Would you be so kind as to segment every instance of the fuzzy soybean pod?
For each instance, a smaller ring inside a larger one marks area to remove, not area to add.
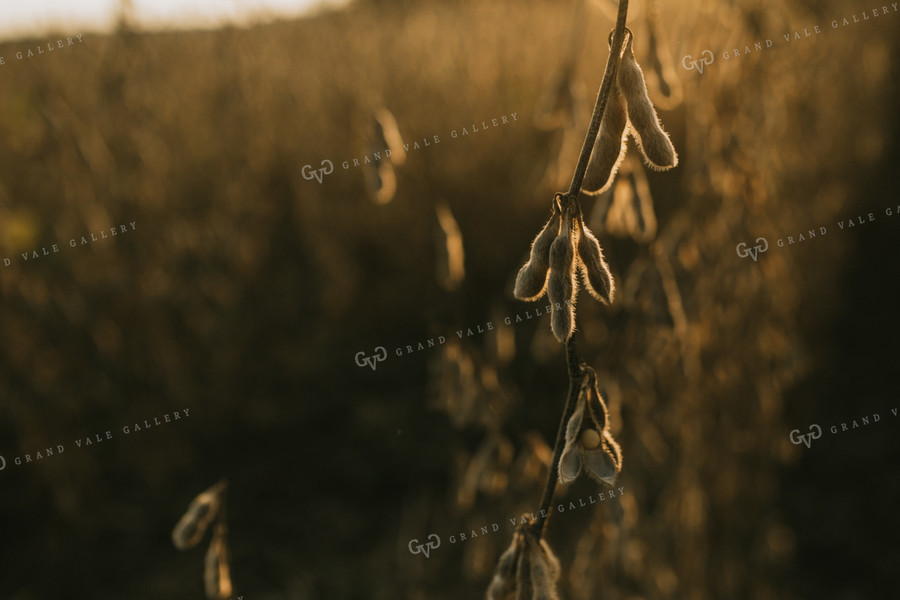
[[[589,293],[597,300],[605,304],[611,304],[615,291],[614,281],[604,257],[598,241],[591,231],[584,225],[583,218],[579,214],[578,219],[579,230],[578,253],[579,259],[578,261],[585,285]]]
[[[620,63],[617,78],[618,85],[625,99],[628,117],[633,135],[648,165],[657,170],[665,170],[675,167],[678,162],[677,155],[669,137],[662,128],[652,103],[649,98],[643,73],[633,54],[633,39],[630,38]]]
[[[575,409],[567,424],[565,444],[558,467],[558,476],[560,484],[567,485],[576,480],[582,469],[581,451],[578,445],[585,409],[586,399],[583,389],[578,398]]]
[[[626,152],[627,142],[627,126],[628,120],[626,102],[616,83],[614,82],[601,123],[600,129],[592,151],[582,187],[583,192],[592,195],[599,194],[609,188]]]
[[[550,265],[550,249],[559,232],[560,226],[560,214],[555,201],[552,217],[533,241],[529,261],[520,269],[515,282],[514,294],[516,298],[526,301],[533,301],[543,296],[547,284],[548,272]]]
[[[566,342],[573,332],[575,319],[574,315],[575,295],[577,288],[577,281],[575,277],[575,253],[574,249],[577,232],[573,226],[574,216],[573,211],[575,206],[573,201],[564,209],[559,233],[550,248],[550,273],[547,285],[548,298],[551,303],[551,328],[556,338],[561,342]]]
[[[526,538],[527,548],[531,555],[531,568],[530,572],[532,592],[532,600],[558,600],[559,596],[556,591],[556,587],[560,572],[560,564],[544,540],[539,541],[531,537]]]
[[[444,202],[437,202],[435,206],[437,220],[436,251],[438,259],[437,272],[439,284],[447,291],[453,291],[459,287],[465,277],[463,241],[459,227],[449,207]]]
[[[232,594],[232,586],[229,565],[230,561],[224,525],[219,524],[216,528],[211,544],[207,551],[204,562],[204,580],[206,595],[209,600],[224,600],[230,598]]]
[[[576,116],[579,112],[580,102],[573,76],[572,65],[567,65],[556,74],[551,80],[537,105],[534,118],[535,126],[546,131],[551,131],[573,127],[576,122]]]
[[[516,534],[507,550],[500,557],[492,580],[486,595],[486,600],[515,600],[517,592],[517,568],[522,548],[521,536]]]
[[[172,533],[173,544],[180,550],[184,550],[197,545],[202,538],[220,508],[224,491],[226,487],[226,482],[222,481],[200,494],[193,500],[188,509],[179,521]]]
[[[389,156],[390,161],[396,166],[400,166],[405,162],[406,154],[396,120],[391,112],[385,108],[380,108],[374,111],[373,118],[373,127],[374,131],[373,140],[376,145],[376,150],[382,150],[386,149],[390,151]]]
[[[384,205],[391,202],[396,192],[397,186],[396,175],[392,164],[389,159],[375,159],[365,166],[364,174],[368,191],[371,198],[377,205]]]
[[[597,481],[611,486],[615,484],[618,475],[621,470],[622,456],[620,447],[607,429],[602,434],[602,446],[594,449],[588,449],[584,451],[584,467],[587,474]]]

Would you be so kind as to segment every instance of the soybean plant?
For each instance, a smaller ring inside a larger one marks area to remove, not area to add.
[[[628,132],[633,136],[647,166],[659,171],[675,167],[679,160],[649,98],[643,72],[633,56],[633,34],[626,26],[628,0],[619,0],[616,24],[609,43],[610,52],[590,123],[568,192],[555,194],[551,202],[550,218],[533,241],[529,258],[517,275],[514,292],[518,300],[535,301],[547,294],[551,308],[551,329],[558,342],[565,344],[570,388],[558,428],[548,479],[541,499],[539,516],[519,526],[509,547],[500,557],[486,596],[487,600],[553,600],[558,598],[556,589],[562,566],[542,535],[558,481],[566,486],[583,473],[602,485],[613,485],[622,467],[622,451],[610,432],[608,410],[599,392],[596,372],[577,357],[573,335],[576,330],[575,310],[579,278],[592,297],[604,304],[613,302],[616,287],[597,238],[585,224],[580,199],[583,191],[595,193],[609,189],[626,152]]]

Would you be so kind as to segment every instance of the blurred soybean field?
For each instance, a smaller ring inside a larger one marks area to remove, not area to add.
[[[12,264],[0,267],[0,478],[0,599],[203,599],[203,546],[179,553],[170,532],[194,496],[226,477],[233,594],[249,599],[480,599],[512,530],[502,523],[537,506],[567,384],[564,355],[545,318],[514,321],[534,306],[513,300],[510,286],[555,192],[566,189],[605,65],[616,6],[611,1],[360,2],[292,21],[208,31],[84,33],[83,43],[19,62],[14,53],[76,32],[0,43],[0,253]],[[898,380],[898,134],[900,11],[853,22],[867,7],[859,3],[694,0],[658,6],[665,65],[681,97],[670,102],[649,89],[682,160],[670,174],[645,173],[646,187],[635,188],[657,224],[649,235],[629,235],[627,215],[597,231],[620,290],[612,307],[580,302],[578,350],[602,374],[616,438],[623,446],[622,498],[555,518],[549,535],[565,568],[560,596],[572,599],[888,599],[897,590],[900,428]],[[389,109],[404,143],[419,143],[394,170],[396,192],[387,204],[371,201],[364,159],[372,154],[372,110]],[[569,59],[574,120],[548,125],[535,117]],[[648,70],[647,2],[633,2],[629,14],[638,60]],[[408,543],[436,531],[444,541],[428,558],[410,553]],[[452,544],[446,536],[496,521],[502,532]],[[813,424],[825,433],[808,447],[790,442],[790,432]],[[354,360],[381,345],[389,352],[374,370]],[[18,466],[13,459],[62,444],[66,451]],[[755,260],[734,251],[760,237],[769,245]],[[300,173],[326,160],[335,168],[319,182]],[[707,49],[716,59],[701,72],[683,66]],[[558,493],[567,502],[595,491],[583,482]],[[875,413],[881,421],[842,433],[840,425]],[[126,435],[121,428],[156,418],[164,424]],[[113,438],[86,448],[74,442],[110,430]],[[131,223],[128,232],[102,240],[100,231]],[[188,408],[190,418],[165,424],[162,416]],[[822,226],[828,233],[797,243]]]

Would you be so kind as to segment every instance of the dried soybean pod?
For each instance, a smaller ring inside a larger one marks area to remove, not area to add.
[[[649,88],[654,89],[660,93],[654,96],[657,100],[655,106],[667,110],[672,109],[681,103],[683,94],[680,80],[677,75],[672,58],[672,54],[658,24],[658,12],[654,1],[649,1],[647,8],[647,54],[649,58],[649,65],[647,82]]]
[[[579,112],[580,102],[573,76],[573,65],[566,65],[556,73],[547,86],[538,103],[535,112],[534,121],[537,128],[547,131],[569,128],[575,126],[576,116]]]
[[[603,192],[593,196],[583,193],[579,197],[580,202],[584,203],[589,198],[594,198],[594,203],[586,226],[589,226],[592,231],[602,232],[606,232],[606,223],[608,214],[612,206],[612,202],[617,181],[621,176],[621,171],[614,180],[612,185]]]
[[[579,258],[578,262],[586,288],[595,299],[608,305],[612,302],[615,291],[614,280],[604,259],[601,247],[595,236],[584,224],[582,217],[579,213],[578,220],[579,230],[578,253]]]
[[[622,456],[621,448],[612,436],[608,429],[603,432],[603,446],[609,451],[610,457],[615,463],[617,470],[621,470]]]
[[[389,203],[395,195],[397,183],[394,169],[389,159],[376,159],[366,165],[364,172],[368,191],[370,196],[375,203],[379,205],[383,205]]]
[[[405,162],[406,154],[396,121],[392,113],[387,109],[382,107],[373,111],[374,129],[374,142],[377,146],[376,151],[380,151],[389,150],[387,154],[391,162],[396,166],[400,166]]]
[[[587,473],[599,481],[610,485],[614,485],[616,479],[621,470],[622,462],[622,455],[620,446],[612,437],[608,430],[603,432],[603,440],[602,447],[597,450],[585,452],[585,465]]]
[[[577,282],[575,278],[574,239],[576,233],[573,228],[574,212],[575,205],[572,199],[564,208],[559,233],[550,248],[550,273],[547,285],[548,298],[551,303],[551,327],[554,334],[560,342],[565,342],[571,335],[574,328],[574,307]]]
[[[634,208],[633,197],[635,193],[633,181],[630,176],[631,170],[630,161],[626,159],[611,191],[612,198],[611,205],[606,215],[605,230],[610,234],[617,237],[628,237],[633,234],[636,223],[636,217],[633,212]]]
[[[587,395],[588,399],[587,406],[594,424],[599,431],[604,431],[608,429],[608,409],[605,402],[598,389],[596,375],[593,373]]]
[[[629,157],[623,164],[613,189],[613,200],[605,222],[605,228],[609,233],[618,237],[630,237],[640,243],[648,243],[656,236],[657,225],[652,198],[643,165],[637,160]]]
[[[619,66],[617,81],[626,103],[628,118],[631,125],[631,132],[649,167],[659,170],[667,170],[677,165],[678,161],[677,155],[669,137],[662,128],[653,105],[648,96],[644,76],[633,55],[633,38],[629,37],[627,45]]]
[[[403,164],[406,157],[399,131],[395,120],[391,112],[384,107],[371,110],[371,130],[368,143],[368,155],[364,170],[367,188],[370,196],[375,203],[381,205],[389,203],[395,195],[397,186],[397,180],[394,167]]]
[[[521,549],[520,536],[515,534],[512,542],[505,552],[499,557],[492,581],[486,595],[486,600],[514,600],[516,592],[516,574],[517,566]]]
[[[229,556],[226,537],[226,530],[224,524],[220,523],[216,527],[214,535],[205,557],[204,566],[204,579],[206,595],[209,600],[227,600],[232,594],[232,586],[230,577]]]
[[[567,424],[566,435],[566,442],[558,466],[558,479],[561,484],[567,485],[576,480],[582,469],[581,453],[578,443],[580,439],[579,435],[582,425],[586,400],[585,391],[582,389],[577,400],[576,407]]]
[[[608,428],[608,410],[604,401],[598,390],[596,376],[592,377],[588,406],[593,421],[602,433],[598,444],[590,448],[586,447],[583,453],[584,468],[588,475],[600,482],[613,485],[621,469],[622,456],[620,448],[611,435]]]
[[[438,225],[436,239],[436,247],[438,260],[437,269],[438,282],[446,291],[454,291],[462,282],[465,276],[463,241],[459,227],[449,207],[444,202],[440,201],[435,204]]]
[[[630,172],[634,193],[631,199],[636,221],[632,236],[635,241],[645,243],[649,242],[656,236],[657,224],[652,197],[644,169],[639,163]]]
[[[544,540],[539,541],[529,536],[527,542],[532,555],[531,568],[531,580],[533,591],[532,600],[558,600],[556,586],[559,574],[559,565],[558,561]]]
[[[192,502],[172,532],[173,544],[181,551],[195,546],[201,539],[221,506],[222,495],[227,483],[223,480],[197,496]]]
[[[615,174],[625,155],[627,144],[628,117],[625,99],[618,85],[614,82],[611,90],[598,135],[593,148],[582,187],[585,192],[591,194],[598,194],[609,188],[614,178]]]
[[[613,440],[615,451],[605,443],[601,447],[594,450],[588,450],[584,452],[585,468],[586,473],[599,482],[612,486],[615,482],[620,470],[621,461],[619,447]]]
[[[559,561],[545,540],[543,539],[539,542],[544,553],[544,557],[551,576],[554,580],[558,580],[561,573],[561,566]]]
[[[533,553],[527,542],[523,537],[522,546],[522,550],[519,555],[516,573],[516,600],[534,600],[534,596],[531,576]],[[530,535],[525,531],[518,535]]]
[[[650,27],[648,31],[649,44],[648,45],[651,64],[651,68],[657,78],[661,94],[666,97],[671,96],[671,88],[666,80],[663,71],[663,67],[659,55],[659,50],[657,41],[655,27]]]
[[[515,297],[521,300],[532,301],[543,296],[547,283],[550,260],[550,249],[559,232],[560,226],[560,212],[554,200],[553,214],[542,230],[533,241],[529,261],[522,267],[517,276],[514,291]]]

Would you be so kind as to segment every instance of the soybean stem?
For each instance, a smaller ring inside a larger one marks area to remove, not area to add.
[[[617,18],[609,55],[590,123],[568,193],[569,201],[576,201],[581,188],[590,157],[608,101],[616,75],[625,36],[628,0],[619,0]],[[573,334],[566,342],[566,352],[569,380],[569,388],[565,405],[558,428],[549,475],[540,503],[540,512],[532,526],[538,539],[542,537],[543,530],[553,499],[558,478],[559,464],[565,442],[565,435],[567,423],[573,412],[583,379],[583,371],[576,352]]]
[[[541,499],[539,515],[537,516],[533,525],[537,539],[541,538],[546,517],[550,510],[558,478],[559,463],[565,443],[565,434],[567,423],[573,412],[581,386],[583,372],[575,348],[574,335],[568,339],[566,346],[569,380],[569,388],[565,405],[558,429],[549,476]]]

